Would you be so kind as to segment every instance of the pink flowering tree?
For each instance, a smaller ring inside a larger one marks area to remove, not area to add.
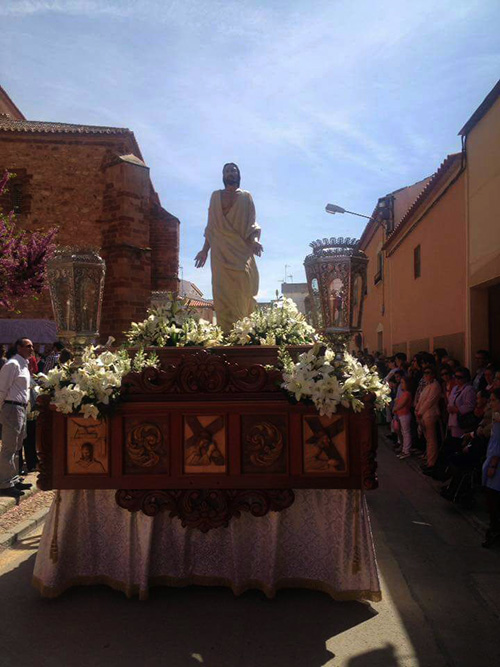
[[[41,293],[46,284],[46,276],[47,262],[55,249],[54,238],[58,230],[54,229],[46,231],[35,231],[31,232],[17,227],[13,211],[5,214],[0,207],[0,307],[10,310],[14,309],[14,302],[20,298],[30,295],[35,296]],[[0,196],[5,193],[10,175],[6,171],[0,179]]]

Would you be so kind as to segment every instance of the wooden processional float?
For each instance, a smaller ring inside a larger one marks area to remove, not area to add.
[[[320,416],[314,406],[291,402],[280,386],[282,373],[269,367],[277,361],[277,348],[256,347],[192,348],[172,348],[160,351],[161,370],[151,368],[124,377],[121,401],[106,419],[99,421],[58,412],[43,398],[38,422],[39,488],[44,489],[116,489],[116,501],[123,508],[153,516],[162,510],[180,518],[183,525],[204,530],[225,525],[243,510],[258,516],[288,508],[294,501],[293,489],[304,488],[332,489],[376,489],[378,484],[376,474],[376,436],[373,404],[368,400],[360,414],[343,408],[330,417]],[[293,356],[309,348],[296,348],[290,350]]]
[[[283,377],[276,368],[278,347],[245,346],[241,347],[154,349],[161,361],[161,369],[151,368],[124,377],[121,400],[107,419],[97,421],[55,411],[47,396],[41,399],[37,433],[39,464],[38,486],[42,489],[114,489],[118,505],[130,511],[141,511],[151,517],[164,510],[180,518],[184,527],[195,527],[203,531],[226,525],[244,510],[258,516],[290,507],[294,500],[293,489],[376,489],[376,452],[377,442],[373,401],[368,397],[360,414],[341,407],[332,417],[321,417],[313,405],[292,402],[280,386]],[[354,239],[329,239],[312,242],[313,252],[305,261],[312,312],[318,328],[328,334],[347,338],[360,329],[367,260]],[[103,261],[95,251],[61,250],[49,265],[49,283],[56,322],[62,339],[83,344],[95,338],[101,310],[105,268]],[[289,348],[293,359],[310,346]],[[89,293],[96,297],[81,305]]]

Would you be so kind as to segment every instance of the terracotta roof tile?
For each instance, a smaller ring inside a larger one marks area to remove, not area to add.
[[[23,132],[29,133],[78,134],[100,134],[111,135],[128,134],[133,135],[132,131],[127,128],[123,128],[74,124],[54,122],[23,120],[15,120],[4,115],[0,115],[0,131]]]
[[[194,299],[190,298],[188,301],[188,305],[194,307],[200,307],[213,308],[213,301],[201,299]]]

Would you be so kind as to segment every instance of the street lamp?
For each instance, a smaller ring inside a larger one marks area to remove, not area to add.
[[[352,211],[347,210],[340,206],[335,204],[327,204],[325,208],[325,212],[332,214],[344,214],[346,213],[367,219],[380,225],[388,232],[392,230],[394,213],[394,199],[393,195],[388,195],[379,199],[373,216],[369,216]]]
[[[325,208],[326,212],[332,214],[337,214],[335,213],[343,214],[347,213],[361,217],[371,220],[374,218],[373,217],[347,210],[337,205],[333,204],[327,204]]]

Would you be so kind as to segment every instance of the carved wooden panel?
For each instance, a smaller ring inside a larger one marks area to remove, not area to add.
[[[105,474],[109,472],[110,461],[107,422],[98,420],[74,416],[68,416],[66,426],[66,466],[68,474],[84,475]]]
[[[184,462],[184,472],[192,474],[209,473],[221,474],[227,471],[225,415],[199,415],[193,414],[184,416],[183,442]]]
[[[141,418],[125,418],[124,457],[124,473],[129,474],[156,474],[169,472],[169,417],[161,418],[156,417],[155,419]]]
[[[346,427],[346,419],[341,415],[334,415],[330,417],[324,417],[317,415],[303,416],[304,468],[304,473],[339,474],[345,474],[347,470],[348,449]]]
[[[281,511],[291,506],[295,497],[292,489],[264,490],[230,490],[199,489],[195,490],[117,490],[116,501],[119,506],[130,511],[140,511],[149,516],[154,516],[163,511],[168,511],[171,517],[178,517],[184,527],[197,529],[205,533],[214,528],[227,527],[231,519],[240,516],[242,512],[248,512],[257,517],[265,516],[269,511]]]
[[[268,370],[259,364],[244,366],[231,362],[222,354],[215,354],[203,349],[193,352],[186,352],[176,364],[168,365],[161,370],[149,367],[140,373],[132,373],[124,378],[123,392],[133,400],[135,395],[159,395],[168,394],[175,400],[176,396],[203,396],[212,397],[219,394],[236,396],[240,394],[282,393],[279,387],[281,375],[277,370]]]
[[[368,400],[362,413],[356,414],[343,408],[331,418],[320,417],[314,406],[291,402],[279,389],[273,393],[252,391],[256,378],[270,375],[264,367],[252,372],[253,363],[243,369],[219,355],[212,355],[209,364],[207,356],[196,353],[184,355],[184,393],[179,393],[179,376],[171,386],[149,385],[149,373],[137,374],[135,380],[146,394],[126,395],[105,422],[107,453],[95,445],[96,439],[78,438],[80,447],[85,442],[95,443],[83,453],[75,448],[68,455],[68,435],[75,424],[91,425],[79,415],[64,415],[57,412],[43,398],[38,426],[38,446],[40,462],[39,487],[45,489],[129,489],[148,490],[217,489],[376,488],[376,436],[372,403]],[[82,473],[74,466],[81,459],[88,472]],[[237,388],[234,377],[244,377],[245,383]],[[199,361],[201,376],[196,379],[195,366]],[[195,392],[195,386],[203,387],[204,392]],[[67,460],[72,457],[73,464],[67,467]]]
[[[263,414],[259,415],[252,414],[241,416],[242,473],[266,474],[273,473],[286,473],[288,456],[288,438],[287,415],[279,415]]]

